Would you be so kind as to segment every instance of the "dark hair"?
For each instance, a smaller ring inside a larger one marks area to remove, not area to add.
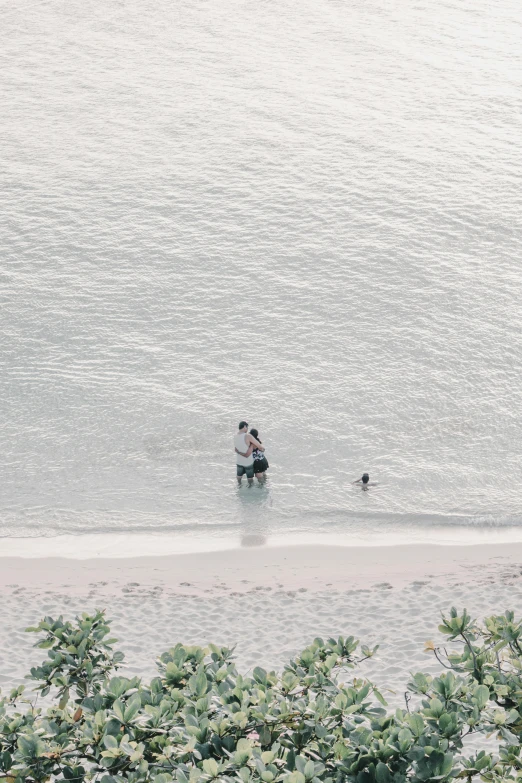
[[[240,421],[238,429],[240,430],[244,428],[244,427],[248,427],[248,423],[245,421]]]
[[[259,437],[258,430],[254,428],[251,428],[250,430],[250,434],[257,440],[261,443],[262,442],[260,438]]]
[[[369,475],[368,473],[364,473],[361,479],[363,483],[368,483],[369,479]]]

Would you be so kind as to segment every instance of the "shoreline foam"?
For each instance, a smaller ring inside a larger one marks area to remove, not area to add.
[[[432,546],[465,548],[471,546],[522,545],[522,526],[501,528],[473,528],[457,526],[381,531],[370,530],[364,535],[347,532],[343,534],[322,532],[315,534],[296,532],[272,535],[236,533],[223,536],[184,534],[178,532],[162,533],[116,533],[68,534],[45,537],[0,537],[0,557],[42,558],[57,557],[78,560],[97,558],[132,558],[136,557],[212,553],[233,550],[242,551],[307,546],[355,548],[393,548],[405,546]]]

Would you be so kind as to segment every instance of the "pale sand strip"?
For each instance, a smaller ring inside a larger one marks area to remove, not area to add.
[[[405,545],[385,547],[310,546],[250,547],[210,552],[129,558],[103,558],[89,559],[0,557],[0,588],[15,583],[25,586],[67,589],[71,594],[81,592],[95,582],[107,581],[116,588],[130,581],[138,581],[142,584],[167,586],[183,593],[206,592],[219,584],[225,584],[228,589],[245,591],[253,585],[296,589],[302,587],[315,590],[330,587],[340,590],[356,587],[369,587],[376,581],[385,581],[397,586],[428,576],[440,579],[447,575],[460,574],[464,580],[484,567],[495,570],[495,566],[522,563],[522,543],[467,546]]]
[[[239,666],[247,669],[257,664],[276,668],[315,636],[354,635],[367,643],[382,643],[378,659],[366,665],[363,673],[394,689],[399,700],[410,669],[437,670],[434,660],[423,653],[424,640],[439,638],[437,628],[441,610],[446,611],[454,604],[468,609],[476,616],[507,609],[522,610],[522,544],[467,547],[409,546],[364,548],[316,547],[252,548],[193,555],[123,559],[84,560],[0,558],[0,687],[12,686],[45,654],[31,647],[35,638],[22,630],[46,614],[64,614],[69,617],[80,611],[106,608],[129,664],[126,673],[154,674],[154,657],[176,642],[235,644]]]

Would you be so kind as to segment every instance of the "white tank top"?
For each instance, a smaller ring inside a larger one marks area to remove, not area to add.
[[[246,453],[249,447],[246,443],[246,433],[239,432],[234,438],[234,445],[240,452]],[[254,461],[253,454],[246,458],[235,452],[236,460],[237,464],[244,467],[248,467],[252,465]]]

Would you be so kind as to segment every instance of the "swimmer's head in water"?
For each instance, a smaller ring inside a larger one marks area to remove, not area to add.
[[[369,482],[369,475],[368,473],[364,473],[362,476],[361,481],[365,484]]]

